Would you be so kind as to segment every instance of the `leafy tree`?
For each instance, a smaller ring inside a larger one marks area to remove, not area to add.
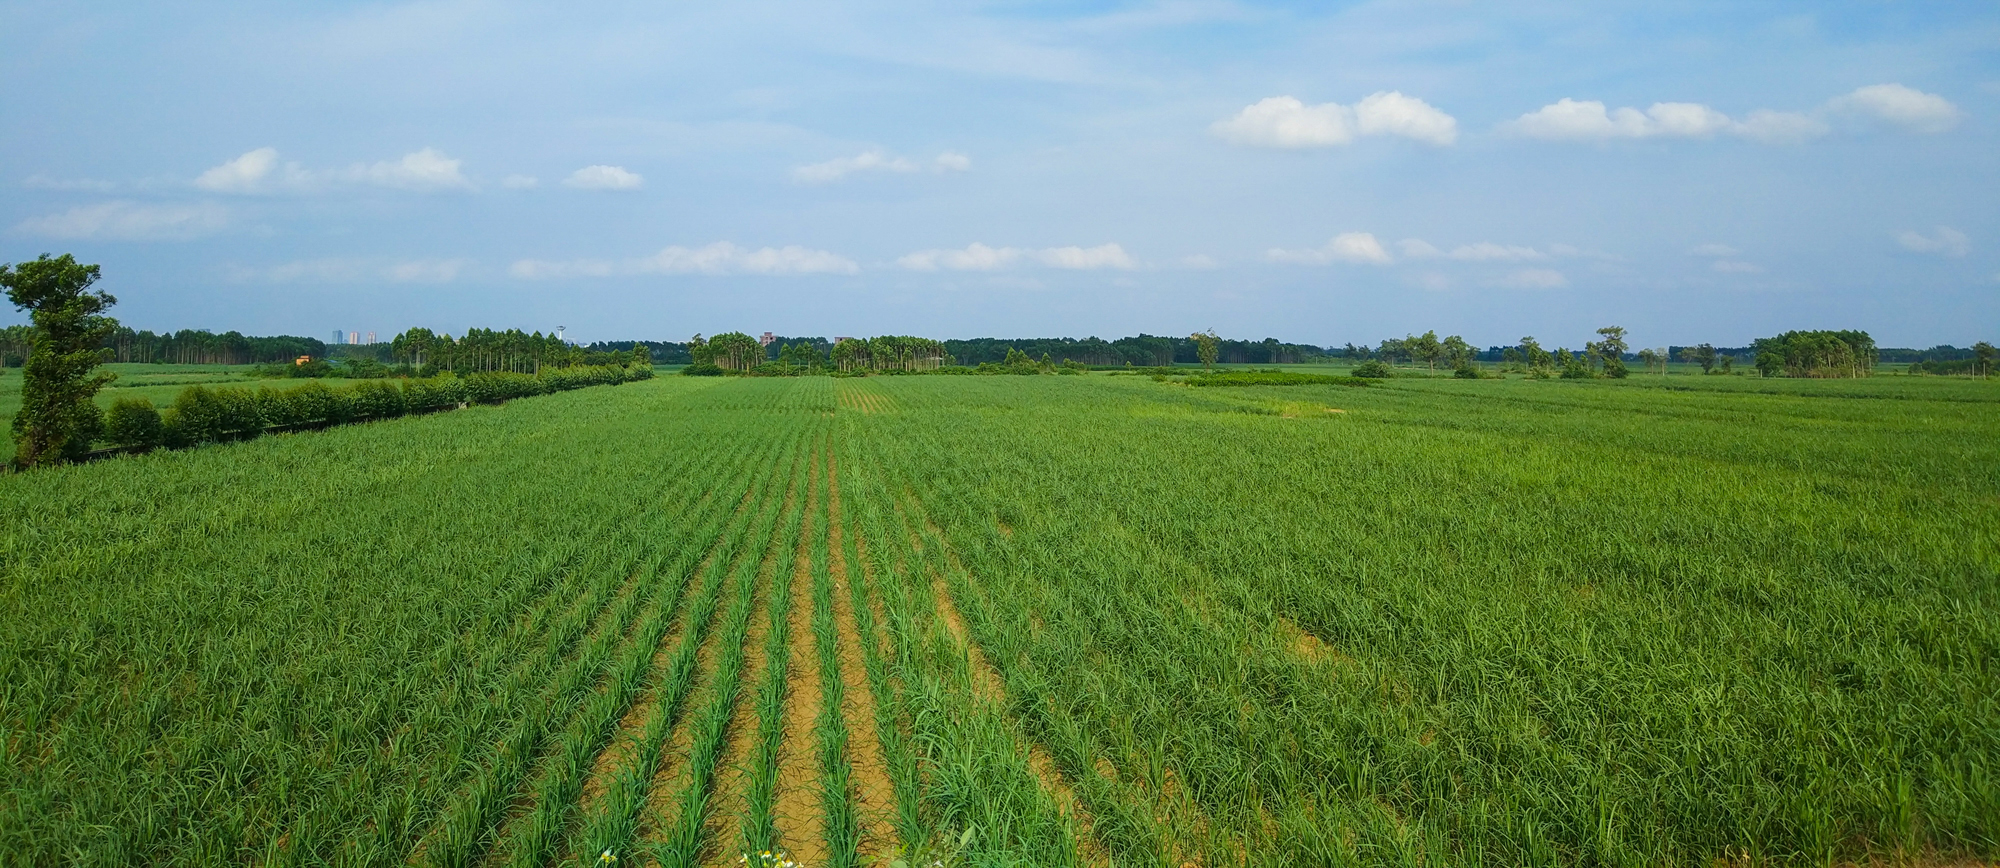
[[[1683,347],[1680,352],[1682,361],[1696,364],[1701,367],[1704,374],[1710,373],[1718,359],[1718,353],[1712,344],[1704,343],[1690,347]]]
[[[1389,338],[1382,341],[1378,349],[1378,357],[1386,363],[1392,364],[1399,358],[1410,360],[1405,340]]]
[[[1403,341],[1406,353],[1414,360],[1421,359],[1426,363],[1428,369],[1434,370],[1437,362],[1445,356],[1445,348],[1438,338],[1434,330],[1429,330],[1423,336],[1407,337]]]
[[[1190,339],[1196,343],[1198,356],[1205,369],[1212,369],[1218,357],[1220,348],[1220,339],[1212,329],[1205,332],[1200,332],[1190,335]]]
[[[1983,340],[1974,344],[1972,348],[1977,362],[1976,375],[1980,377],[1988,376],[1991,372],[1996,354],[1996,348],[1990,343]]]
[[[102,417],[93,397],[113,375],[93,372],[105,358],[101,346],[118,324],[104,313],[117,299],[101,291],[88,291],[100,275],[99,266],[79,264],[69,253],[55,259],[45,253],[35,260],[17,265],[0,264],[0,284],[18,309],[29,311],[34,330],[31,349],[23,371],[22,404],[12,424],[17,445],[16,463],[24,467],[43,465],[85,454],[102,427]]]
[[[1471,345],[1460,336],[1452,335],[1444,339],[1441,345],[1441,350],[1445,360],[1455,368],[1461,369],[1467,368],[1476,356],[1477,352]]]
[[[1523,357],[1520,351],[1512,347],[1502,349],[1502,361],[1504,366],[1517,367],[1523,363]]]
[[[1626,329],[1616,326],[1609,326],[1596,330],[1601,340],[1585,344],[1588,355],[1602,365],[1602,376],[1613,378],[1625,378],[1629,373],[1622,357],[1628,348],[1625,339]]]
[[[1555,352],[1555,356],[1562,364],[1561,379],[1585,379],[1594,378],[1596,374],[1580,354],[1575,353],[1565,348],[1558,348]]]
[[[1540,346],[1537,340],[1531,336],[1525,336],[1520,340],[1521,354],[1527,366],[1529,375],[1540,379],[1549,376],[1552,371],[1555,359],[1552,354]]]

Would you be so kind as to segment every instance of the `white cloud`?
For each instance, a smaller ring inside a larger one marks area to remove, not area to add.
[[[898,258],[897,264],[905,269],[919,271],[953,270],[958,271],[993,271],[1024,263],[1040,264],[1049,267],[1077,270],[1091,270],[1104,268],[1133,269],[1138,265],[1116,242],[1089,248],[1074,246],[1033,249],[1006,247],[994,247],[975,242],[962,249],[934,249],[917,251]]]
[[[261,268],[233,266],[226,270],[231,281],[251,283],[444,283],[454,281],[471,262],[465,259],[427,259],[386,262],[379,258],[351,257],[334,257],[295,261]]]
[[[1213,257],[1203,254],[1196,254],[1183,257],[1180,261],[1181,267],[1198,270],[1207,270],[1219,268],[1221,263]]]
[[[1720,273],[1754,274],[1765,272],[1764,268],[1755,264],[1742,261],[1723,259],[1717,259],[1711,263],[1711,269]]]
[[[1927,236],[1914,231],[1902,231],[1895,234],[1895,239],[1905,249],[1913,252],[1930,253],[1956,257],[1965,256],[1969,251],[1969,239],[1964,233],[1947,226],[1937,226],[1935,236]]]
[[[112,191],[116,186],[111,182],[91,179],[57,179],[38,173],[23,179],[22,184],[26,188],[65,191],[82,191],[104,193]]]
[[[357,182],[389,188],[424,191],[454,189],[471,190],[474,186],[460,172],[461,161],[451,158],[432,148],[425,148],[405,155],[395,162],[385,161],[362,165],[358,164],[347,170],[346,177]]]
[[[1608,109],[1603,102],[1565,98],[1501,125],[1501,131],[1525,137],[1554,140],[1605,140],[1619,138],[1709,138],[1721,132],[1767,144],[1796,144],[1828,134],[1832,128],[1826,119],[1833,116],[1853,117],[1921,133],[1939,133],[1953,128],[1961,117],[1959,109],[1945,98],[1893,83],[1866,86],[1831,100],[1811,111],[1752,110],[1739,121],[1702,103],[1656,103],[1644,111],[1628,107]]]
[[[1272,261],[1306,264],[1328,264],[1336,262],[1383,265],[1392,262],[1391,257],[1372,233],[1360,232],[1338,234],[1322,247],[1300,250],[1271,249],[1267,251],[1266,258]]]
[[[1569,258],[1586,258],[1610,261],[1615,261],[1620,258],[1613,254],[1602,251],[1580,248],[1573,245],[1561,243],[1555,243],[1548,246],[1548,252],[1552,257]]]
[[[152,205],[120,200],[72,208],[63,212],[29,219],[17,225],[18,230],[31,234],[60,239],[145,240],[185,240],[213,234],[228,225],[227,210],[211,202],[186,205]]]
[[[1831,101],[1826,105],[1830,110],[1863,117],[1922,133],[1941,133],[1955,126],[1961,116],[1957,107],[1943,97],[1923,92],[1894,83],[1865,86]]]
[[[1824,121],[1810,114],[1759,109],[1749,113],[1744,120],[1733,125],[1731,133],[1765,144],[1796,144],[1827,134],[1830,128]]]
[[[1454,118],[1419,99],[1391,91],[1372,94],[1356,104],[1355,109],[1358,131],[1363,135],[1396,135],[1438,145],[1454,144],[1457,134],[1457,126]]]
[[[905,269],[923,271],[933,271],[941,269],[967,271],[988,271],[1006,267],[1020,259],[1022,251],[1016,248],[994,248],[975,241],[963,250],[932,249],[914,252],[898,258],[897,264]]]
[[[1409,238],[1398,242],[1399,249],[1406,258],[1432,258],[1443,256],[1443,251],[1428,242],[1421,239]]]
[[[878,150],[870,150],[854,156],[837,158],[821,163],[798,167],[793,170],[793,175],[796,180],[806,183],[828,183],[857,172],[880,171],[906,173],[919,171],[920,167],[914,162],[902,157],[891,157]]]
[[[1689,255],[1701,257],[1729,257],[1737,255],[1740,251],[1729,245],[1718,243],[1705,243],[1689,249]]]
[[[1242,109],[1237,115],[1211,124],[1211,131],[1224,140],[1241,145],[1283,148],[1325,147],[1349,144],[1359,135],[1395,135],[1439,145],[1451,145],[1458,135],[1455,119],[1421,100],[1395,91],[1373,93],[1351,108],[1337,103],[1309,105],[1292,96],[1268,97]]]
[[[1452,259],[1477,262],[1492,261],[1510,262],[1521,261],[1543,261],[1549,259],[1547,255],[1530,247],[1497,244],[1492,242],[1479,242],[1474,244],[1460,246],[1452,250],[1449,255]]]
[[[431,259],[406,261],[393,264],[386,269],[385,275],[389,281],[402,283],[447,283],[456,279],[469,262],[464,259]]]
[[[563,181],[564,185],[572,188],[592,190],[634,190],[643,186],[644,181],[643,177],[618,166],[600,165],[591,165],[577,170]]]
[[[537,177],[518,174],[511,174],[502,179],[501,183],[503,187],[511,189],[529,189],[537,187],[540,183]]]
[[[1562,288],[1569,285],[1567,278],[1559,271],[1553,269],[1538,268],[1517,270],[1494,281],[1494,285],[1511,288],[1526,289],[1549,289]]]
[[[194,180],[195,187],[216,192],[245,194],[316,189],[335,183],[363,184],[398,189],[425,191],[454,189],[471,190],[475,187],[460,171],[461,162],[430,147],[412,152],[397,160],[353,165],[339,172],[315,172],[304,169],[294,162],[280,165],[275,148],[265,147],[250,151],[205,171]]]
[[[1503,131],[1526,137],[1551,140],[1599,140],[1616,138],[1681,137],[1708,137],[1729,128],[1730,122],[1726,115],[1704,105],[1689,103],[1656,103],[1644,112],[1626,106],[1608,111],[1603,102],[1563,99],[1502,125]]]
[[[839,180],[850,174],[870,172],[915,173],[923,170],[923,165],[905,157],[889,155],[880,150],[870,150],[850,157],[841,157],[819,163],[796,167],[792,173],[795,180],[810,184],[828,183]],[[970,156],[954,151],[944,151],[931,161],[931,168],[937,172],[962,172],[971,169]]]
[[[1033,254],[1035,259],[1050,267],[1077,270],[1091,270],[1103,268],[1130,269],[1137,267],[1135,262],[1117,243],[1107,243],[1096,247],[1086,248],[1072,246],[1044,249]]]
[[[615,263],[601,260],[576,260],[565,262],[521,260],[511,264],[509,271],[515,278],[534,279],[664,274],[749,275],[783,276],[817,274],[853,274],[861,270],[854,261],[830,252],[793,245],[782,247],[744,248],[725,241],[696,248],[670,246],[650,256]]]
[[[273,171],[278,167],[278,156],[275,148],[265,147],[250,151],[205,171],[195,179],[194,184],[199,188],[216,192],[239,193],[263,192],[271,188]],[[287,177],[300,181],[303,173],[295,165],[287,166]]]

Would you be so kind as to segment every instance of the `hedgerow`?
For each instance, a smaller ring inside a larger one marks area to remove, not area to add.
[[[183,448],[206,443],[257,436],[265,431],[324,426],[459,408],[476,403],[492,404],[525,397],[651,378],[651,366],[624,367],[607,365],[547,369],[539,375],[503,372],[476,373],[462,378],[449,372],[422,379],[367,379],[337,388],[313,381],[293,389],[186,387],[164,411],[144,399],[120,399],[108,413],[105,439],[116,448],[141,451],[158,447]]]

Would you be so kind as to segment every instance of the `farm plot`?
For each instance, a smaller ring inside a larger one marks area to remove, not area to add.
[[[667,379],[472,410],[7,477],[0,489],[0,861],[38,864],[731,865],[777,853],[803,864],[1262,865],[1922,861],[2000,855],[2000,700],[1996,446],[1983,432],[1998,397],[1982,391],[1745,394],[1565,383],[1487,382],[1194,390],[1130,377]]]

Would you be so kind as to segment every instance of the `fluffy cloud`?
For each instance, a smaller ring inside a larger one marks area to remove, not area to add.
[[[726,241],[695,248],[670,246],[650,256],[618,262],[598,260],[578,260],[563,262],[520,260],[511,265],[509,271],[516,278],[536,279],[630,275],[684,274],[728,275],[737,274],[780,276],[819,274],[853,274],[860,270],[856,262],[834,253],[793,245],[782,247],[744,248]]]
[[[194,180],[195,186],[212,192],[247,193],[263,192],[272,188],[274,171],[278,165],[277,151],[273,148],[265,147],[250,151],[205,171]],[[302,181],[303,172],[294,165],[288,167],[287,175],[292,179]]]
[[[1335,103],[1308,105],[1291,96],[1268,97],[1241,110],[1236,116],[1212,124],[1211,131],[1225,140],[1242,145],[1283,148],[1305,148],[1344,145],[1363,135],[1394,135],[1438,145],[1451,145],[1457,137],[1456,119],[1419,99],[1391,91],[1372,94],[1351,107]]]
[[[1969,251],[1969,239],[1964,233],[1947,226],[1937,226],[1933,237],[1913,231],[1904,231],[1896,233],[1894,237],[1900,246],[1912,252],[1929,253],[1957,257],[1966,255]]]
[[[962,249],[936,249],[917,251],[898,258],[897,264],[906,269],[920,271],[952,270],[959,271],[993,271],[1021,264],[1037,264],[1049,267],[1077,270],[1091,270],[1109,268],[1130,270],[1137,267],[1137,263],[1115,242],[1088,248],[1073,246],[1033,249],[1006,247],[993,247],[975,242]]]
[[[912,173],[923,171],[924,165],[904,157],[888,155],[881,150],[870,150],[854,156],[837,158],[820,163],[797,167],[793,171],[793,178],[799,182],[815,184],[837,181],[851,174],[869,172]],[[939,172],[968,171],[971,165],[970,158],[962,153],[947,151],[938,155],[931,163],[932,169]]]
[[[1938,95],[1926,93],[1894,83],[1861,87],[1828,103],[1828,108],[1837,112],[1858,116],[1921,133],[1937,133],[1949,130],[1959,121],[1960,113],[1955,105]]]
[[[600,165],[591,165],[577,170],[563,181],[564,185],[572,188],[591,190],[612,190],[617,191],[638,189],[643,186],[644,181],[643,177],[618,166]]]
[[[1667,137],[1709,137],[1730,127],[1728,116],[1704,105],[1689,103],[1656,103],[1644,112],[1626,106],[1608,112],[1604,103],[1597,101],[1581,101],[1565,98],[1505,124],[1503,128],[1513,134],[1533,138],[1555,140]]]
[[[1835,98],[1810,111],[1753,110],[1738,121],[1706,105],[1695,103],[1656,103],[1644,111],[1629,107],[1608,109],[1604,103],[1566,98],[1501,125],[1503,133],[1548,140],[1604,140],[1622,138],[1709,138],[1722,133],[1769,144],[1794,144],[1829,134],[1828,118],[1856,118],[1914,132],[1937,133],[1953,128],[1961,116],[1957,107],[1943,97],[1891,83],[1867,86]]]
[[[432,148],[426,148],[406,155],[395,161],[386,161],[354,166],[345,173],[346,180],[389,188],[424,191],[460,189],[469,191],[474,185],[460,173],[461,161],[451,158]]]
[[[1311,264],[1350,263],[1384,265],[1392,262],[1392,258],[1372,233],[1360,232],[1338,234],[1322,247],[1299,250],[1272,249],[1267,251],[1266,258],[1272,261]]]
[[[1518,270],[1503,276],[1492,282],[1496,286],[1520,289],[1554,289],[1566,287],[1570,284],[1567,279],[1560,271],[1544,268]]]
[[[354,165],[344,170],[325,172],[309,171],[294,163],[280,164],[275,148],[265,147],[250,151],[205,171],[194,180],[195,186],[212,192],[246,194],[286,191],[297,192],[323,188],[337,184],[359,184],[418,191],[471,190],[475,187],[460,171],[461,162],[431,147],[407,154],[397,160]]]
[[[213,203],[182,205],[164,205],[144,204],[127,201],[112,201],[93,205],[76,207],[63,212],[29,219],[17,225],[19,230],[30,234],[59,239],[149,240],[186,240],[213,234],[228,225],[227,210]]]

